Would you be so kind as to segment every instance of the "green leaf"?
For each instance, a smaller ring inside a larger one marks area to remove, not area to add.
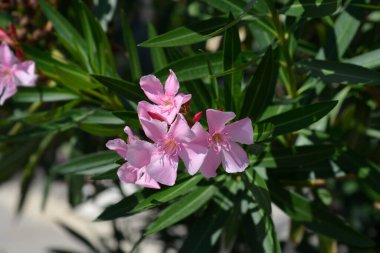
[[[303,70],[310,71],[311,75],[315,77],[318,77],[327,82],[332,82],[353,84],[357,83],[372,84],[378,84],[380,81],[380,73],[366,68],[348,63],[335,62],[331,61],[312,60],[298,63],[298,67]]]
[[[217,75],[223,72],[223,52],[216,52],[214,53],[201,53],[186,57],[182,58],[167,65],[163,68],[155,72],[155,75],[161,80],[165,80],[168,74],[168,70],[171,69],[175,72],[177,77],[180,82],[189,81],[203,78],[207,78],[210,74],[208,67],[208,63],[209,61],[213,75]],[[251,62],[255,54],[252,52],[241,52],[244,62]]]
[[[138,46],[147,47],[174,47],[188,45],[193,44],[204,41],[224,31],[222,28],[232,24],[228,24],[228,20],[224,17],[216,17],[186,26],[179,27],[166,33],[145,41]]]
[[[244,10],[247,4],[245,1],[241,0],[204,0],[207,4],[227,14],[231,12],[236,16],[237,15],[241,14]]]
[[[256,171],[252,170],[245,170],[247,171],[241,174],[241,175],[247,189],[250,190],[254,198],[254,199],[257,203],[264,211],[267,215],[270,215],[272,211],[271,206],[270,194],[269,194],[267,186],[265,181]]]
[[[269,123],[259,123],[254,125],[254,142],[257,143],[267,141],[271,138],[274,131],[275,126],[273,124]]]
[[[258,120],[272,101],[274,94],[276,84],[277,80],[278,70],[278,66],[275,61],[273,55],[271,45],[267,50],[256,71],[254,75],[250,81],[246,89],[242,107],[240,112],[241,117],[250,117],[254,121]]]
[[[349,59],[343,60],[347,63],[350,63],[356,65],[362,66],[363,67],[372,69],[377,68],[380,66],[380,49],[378,49],[368,52],[362,54]]]
[[[21,88],[23,87],[19,88],[17,93],[13,98],[14,101],[20,103],[25,103],[42,102],[46,103],[49,102],[70,101],[70,100],[79,99],[78,95],[75,94],[66,90],[57,88]]]
[[[137,84],[126,81],[120,79],[116,79],[104,76],[94,75],[92,76],[102,84],[107,87],[120,97],[124,99],[127,99],[136,102],[146,99],[142,91],[138,85]]]
[[[71,54],[79,60],[81,61],[84,66],[88,65],[88,59],[85,52],[86,52],[85,47],[85,42],[79,33],[60,13],[54,9],[44,0],[39,0],[40,7],[43,12],[47,17],[53,24],[54,28],[57,32],[57,36],[58,36],[62,43]]]
[[[30,188],[30,185],[32,181],[35,170],[42,156],[49,145],[53,139],[54,135],[48,135],[42,139],[36,151],[30,156],[29,157],[28,161],[24,168],[23,173],[20,190],[20,195],[17,208],[17,212],[20,213],[22,210]]]
[[[341,0],[324,0],[320,1],[310,0],[294,0],[296,1],[291,1],[291,5],[283,10],[283,14],[290,16],[316,17],[321,17],[331,15],[335,13],[340,9],[341,5]]]
[[[233,26],[226,30],[224,37],[223,54],[224,71],[240,66],[242,62],[241,53],[241,47],[238,28],[237,26]],[[237,105],[238,100],[241,93],[242,73],[241,69],[234,72],[225,76],[224,78],[225,100],[225,109],[229,111],[234,109]],[[229,18],[229,22],[232,22],[234,17],[230,13]]]
[[[209,201],[217,191],[216,187],[212,185],[208,186],[201,186],[196,189],[185,196],[162,211],[157,219],[150,224],[144,234],[149,235],[160,231],[174,224],[190,215],[195,212]]]
[[[308,145],[306,146],[302,146],[290,148],[276,149],[271,149],[270,152],[265,153],[263,157],[256,158],[256,163],[260,166],[268,168],[278,168],[282,169],[285,168],[289,168],[307,165],[330,159],[334,155],[336,148],[332,145]]]
[[[95,253],[99,252],[97,248],[95,247],[91,241],[67,225],[61,222],[57,223],[69,234],[74,238],[80,242],[90,250],[92,251],[90,252],[95,252]]]
[[[343,56],[355,36],[356,35],[360,25],[360,21],[358,20],[353,16],[347,12],[345,11],[346,12],[342,12],[336,20],[334,24],[335,37],[335,44],[333,47],[329,47],[327,50],[329,49],[333,49],[337,48],[338,54],[339,55],[337,55],[339,59]],[[328,51],[325,55],[329,55]],[[329,59],[329,57],[326,58]]]
[[[100,152],[94,153],[75,158],[68,162],[62,165],[58,165],[51,169],[52,173],[67,174],[79,174],[88,173],[99,174],[100,171],[104,172],[119,165],[113,163],[120,157],[113,151],[102,151]]]
[[[178,252],[181,253],[209,253],[214,245],[216,244],[220,236],[226,218],[227,212],[221,208],[211,205],[210,206],[204,215],[201,216],[192,226],[182,246]]]
[[[137,112],[129,111],[114,111],[116,112],[112,112],[115,116],[123,120],[126,125],[133,128],[137,128],[137,129],[141,128],[141,125],[138,118]]]
[[[317,121],[329,113],[336,105],[338,101],[332,101],[328,102],[324,102],[308,105],[300,108],[294,109],[266,119],[257,124],[266,123],[272,123],[275,127],[273,135],[279,135],[299,130],[308,126]]]
[[[371,247],[375,245],[371,240],[354,230],[343,220],[327,211],[325,206],[320,206],[310,201],[299,194],[282,189],[277,183],[272,183],[270,186],[270,190],[273,202],[295,221],[301,222],[310,229],[316,232],[335,239],[346,244],[357,247]]]
[[[133,35],[132,31],[130,26],[126,15],[124,11],[123,10],[121,14],[122,20],[122,27],[124,43],[125,43],[127,50],[128,48],[128,53],[129,63],[131,71],[131,76],[133,81],[139,80],[142,74],[141,70],[141,66],[135,41]]]
[[[150,48],[151,57],[153,65],[154,71],[156,72],[161,69],[162,69],[169,64],[168,63],[164,50],[165,49],[152,47],[153,48]],[[149,39],[151,39],[157,36],[157,34],[156,30],[152,24],[150,23],[148,23],[148,35]]]
[[[138,198],[136,194],[133,194],[125,198],[119,202],[106,208],[99,216],[96,220],[112,220],[121,217],[127,216],[153,208],[157,206],[168,202],[187,193],[195,187],[201,180],[202,176],[198,174],[171,187],[163,189],[159,191],[145,189],[141,192],[146,197],[142,200]]]

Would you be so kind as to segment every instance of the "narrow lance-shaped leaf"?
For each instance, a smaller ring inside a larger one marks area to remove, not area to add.
[[[371,247],[375,245],[371,240],[354,230],[344,221],[340,218],[328,212],[325,207],[320,206],[310,201],[299,194],[282,189],[277,183],[272,183],[270,186],[270,190],[274,203],[278,206],[293,219],[304,224],[307,227],[314,231],[338,240],[343,243],[357,247]]]
[[[310,61],[303,61],[298,64],[298,68],[302,70],[310,71],[312,76],[318,77],[327,82],[332,82],[353,84],[358,83],[377,85],[380,83],[380,73],[366,68],[348,63],[335,62],[331,61],[312,60]]]
[[[362,66],[363,67],[372,69],[376,68],[380,66],[380,49],[378,49],[358,55],[352,58],[344,60],[344,62],[349,63],[356,65]]]
[[[153,191],[148,189],[144,189],[141,193],[146,198],[139,199],[136,194],[131,195],[123,199],[117,203],[106,208],[99,216],[96,220],[110,220],[115,219],[121,217],[128,216],[142,211],[153,208],[159,205],[163,204],[172,200],[187,193],[195,187],[197,183],[199,183],[202,178],[202,175],[195,175],[189,179],[178,183],[171,187],[163,189],[159,191]]]
[[[321,17],[331,15],[337,12],[341,6],[341,0],[323,0],[318,2],[314,0],[294,0],[296,1],[291,1],[291,5],[285,8],[282,12],[286,15],[292,16],[315,17]]]
[[[119,79],[111,78],[104,76],[94,75],[92,76],[102,84],[107,87],[120,97],[124,99],[129,99],[129,100],[137,102],[145,99],[145,96],[144,96],[142,91],[138,85],[137,84],[126,81]]]
[[[241,48],[238,28],[237,26],[233,26],[226,30],[224,38],[224,46],[223,55],[224,71],[234,68],[241,65],[242,61],[241,56]],[[224,79],[225,109],[229,111],[230,110],[235,110],[241,91],[242,74],[242,70],[237,70],[232,73],[225,76]],[[233,17],[231,13],[229,16],[229,22],[233,22]]]
[[[320,162],[332,158],[335,152],[336,148],[332,145],[307,145],[303,146],[295,147],[291,148],[275,149],[271,149],[270,152],[265,153],[263,157],[259,157],[255,159],[257,161],[253,161],[257,165],[268,168],[277,168],[281,169],[286,168],[291,168],[297,166],[305,166],[311,164]]]
[[[232,23],[228,23],[228,19],[224,17],[216,17],[186,26],[183,26],[148,40],[140,44],[140,46],[147,47],[172,47],[188,45],[204,41],[223,32],[231,26],[237,23],[241,19],[235,19]]]
[[[214,205],[210,205],[205,214],[200,217],[192,226],[188,234],[188,235],[178,253],[209,253],[211,249],[217,242],[220,236],[227,213],[226,211],[219,207]]]
[[[161,212],[158,218],[149,225],[144,235],[149,235],[160,231],[174,224],[190,215],[195,212],[209,201],[213,196],[217,190],[216,186],[211,185],[209,186],[201,186],[178,201],[171,205]]]
[[[217,75],[223,72],[223,52],[216,52],[214,53],[201,53],[182,58],[167,65],[163,68],[155,72],[156,76],[161,79],[167,76],[168,69],[173,69],[179,81],[188,81],[197,79],[206,78],[210,75],[208,68],[208,62],[209,64],[213,75]],[[249,62],[253,60],[254,54],[253,52],[241,52],[244,62]],[[242,65],[237,67],[244,66]]]
[[[336,105],[338,101],[332,101],[328,102],[323,102],[305,106],[303,107],[288,111],[284,113],[265,119],[257,124],[266,123],[272,123],[275,127],[273,134],[274,136],[283,134],[299,130],[308,126],[317,121],[328,114]]]
[[[137,49],[134,37],[130,26],[126,15],[124,11],[123,10],[121,14],[122,20],[122,24],[123,36],[124,42],[128,51],[129,64],[130,66],[131,72],[131,76],[133,81],[139,80],[142,74],[141,70],[141,66]]]
[[[276,84],[277,80],[278,70],[278,66],[275,61],[273,55],[271,45],[267,50],[258,67],[254,75],[250,81],[246,89],[244,98],[241,110],[241,117],[250,117],[254,122],[261,117],[267,107],[272,101],[274,94]]]
[[[119,157],[115,152],[111,151],[104,151],[87,155],[86,155],[73,159],[65,164],[59,165],[50,170],[54,173],[65,174],[80,173],[89,170],[93,171],[104,168],[106,166],[115,166],[114,163]]]
[[[156,72],[159,70],[163,69],[164,67],[168,65],[168,62],[163,48],[153,47],[150,49],[151,57],[152,61],[154,70]],[[157,33],[155,28],[152,23],[148,23],[148,33],[149,39],[151,39],[157,36]]]

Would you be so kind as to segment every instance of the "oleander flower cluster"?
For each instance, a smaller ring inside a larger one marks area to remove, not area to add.
[[[239,144],[253,144],[253,132],[251,119],[247,118],[228,124],[236,117],[235,113],[211,109],[206,109],[206,118],[208,126],[207,132],[199,122],[202,113],[196,114],[192,121],[188,119],[188,107],[192,96],[179,93],[179,83],[174,72],[171,70],[164,86],[154,75],[143,76],[140,80],[140,85],[146,96],[152,102],[140,101],[137,107],[138,116],[144,133],[149,141],[139,139],[127,125],[124,130],[128,137],[127,143],[122,139],[109,140],[106,144],[107,148],[116,151],[126,162],[118,169],[118,176],[123,183],[130,183],[149,188],[160,188],[160,184],[171,186],[175,184],[180,159],[191,176],[200,171],[206,178],[217,176],[217,169],[221,164],[227,173],[243,172],[247,167],[249,162],[247,154]]]
[[[38,76],[35,73],[35,63],[29,60],[27,61],[22,61],[21,56],[16,57],[8,45],[6,41],[7,41],[5,35],[6,33],[0,30],[0,40],[4,40],[3,41],[0,46],[0,106],[4,104],[7,99],[8,99],[17,93],[17,86],[24,86],[29,87],[34,86]]]

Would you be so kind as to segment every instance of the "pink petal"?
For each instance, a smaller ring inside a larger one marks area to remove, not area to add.
[[[16,58],[6,42],[2,42],[0,46],[0,64],[3,65],[10,67],[18,62],[18,59]]]
[[[157,153],[151,158],[151,162],[146,168],[146,172],[156,181],[162,184],[171,186],[175,184],[176,176],[177,176],[178,160],[178,156],[172,156],[162,155],[158,153]]]
[[[238,142],[244,144],[253,144],[253,129],[251,120],[249,118],[245,118],[243,119],[226,126],[223,132],[228,134],[232,141]]]
[[[179,156],[183,161],[190,175],[193,175],[198,171],[204,160],[208,151],[208,150],[207,146],[202,146],[197,144],[189,143],[184,143],[181,148],[179,152]]]
[[[152,155],[155,150],[155,146],[149,142],[143,141],[138,140],[128,145],[128,150],[125,157],[132,166],[139,168],[146,166],[150,163],[150,160]]]
[[[192,95],[190,94],[185,95],[181,93],[177,95],[179,96],[183,96],[183,99],[182,104],[184,104],[188,102],[189,102],[192,97]]]
[[[157,104],[162,104],[162,100],[165,96],[164,97],[163,87],[159,79],[158,79],[153,75],[146,75],[148,76],[143,76],[140,80],[140,85],[146,96],[153,102]]]
[[[143,169],[140,169],[140,177],[136,180],[135,184],[143,187],[156,189],[160,189],[160,185],[153,179],[152,179],[150,175],[146,173],[147,172]]]
[[[226,171],[226,172],[231,173],[241,172],[245,170],[248,166],[249,162],[246,152],[237,144],[233,142],[230,142],[231,147],[229,151],[222,149],[222,162],[223,166]]]
[[[121,157],[125,159],[128,148],[128,147],[124,140],[123,140],[119,138],[118,139],[114,139],[109,141],[106,143],[106,147],[111,150],[116,151]]]
[[[32,61],[26,61],[17,65],[17,67],[14,73],[21,86],[34,86],[36,81],[38,77],[35,73],[35,63]]]
[[[179,89],[179,83],[176,76],[174,72],[170,69],[170,73],[165,83],[165,95],[168,96],[175,96],[177,93]]]
[[[179,112],[183,103],[183,97],[181,96],[175,96],[174,99],[173,104],[171,108],[167,108],[166,106],[159,106],[158,112],[164,119],[168,124],[172,124],[172,123],[176,116]]]
[[[137,140],[139,140],[139,138],[134,135],[133,132],[129,126],[127,126],[124,128],[124,132],[128,135],[128,143],[132,143],[136,141]]]
[[[143,118],[139,120],[143,128],[145,135],[152,140],[152,141],[157,142],[165,138],[166,137],[167,129],[167,124],[164,122],[159,121],[154,119],[148,120]]]
[[[225,112],[217,110],[212,109],[208,109],[207,111],[206,109],[207,124],[208,122],[209,131],[211,134],[222,131],[227,123],[237,116],[232,112]]]
[[[155,112],[156,108],[157,107],[145,101],[141,101],[138,103],[137,110],[137,111],[139,119],[143,118],[147,119],[151,119],[151,117],[148,112]]]
[[[200,168],[201,173],[206,177],[213,177],[217,175],[216,171],[221,163],[221,157],[219,152],[219,154],[214,151],[213,149],[209,149],[209,150]]]
[[[17,89],[16,85],[12,82],[11,82],[7,84],[5,82],[5,86],[3,86],[2,94],[1,92],[0,95],[0,105],[3,105],[7,99],[11,97],[16,94],[17,90]]]
[[[117,174],[120,180],[121,181],[125,183],[135,183],[139,175],[139,169],[132,166],[128,163],[125,163],[118,169]]]
[[[208,147],[208,138],[210,137],[209,133],[205,131],[202,125],[198,122],[196,122],[191,129],[195,135],[195,137],[192,141],[192,143],[197,144]]]
[[[187,122],[182,114],[178,114],[176,119],[169,129],[168,136],[178,141],[184,141],[188,142],[192,140],[195,136],[193,132],[191,130]]]

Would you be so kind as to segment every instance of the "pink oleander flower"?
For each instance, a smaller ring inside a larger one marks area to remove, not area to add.
[[[181,93],[177,94],[179,89],[179,83],[175,74],[171,69],[170,73],[165,83],[165,88],[162,84],[154,75],[150,75],[144,76],[140,79],[140,85],[145,94],[155,105],[147,106],[143,108],[149,110],[152,114],[150,115],[160,115],[164,121],[170,125],[173,121],[179,112],[182,105],[187,102],[191,99],[191,95],[185,95]]]
[[[35,63],[32,61],[28,61],[20,62],[15,56],[9,47],[4,41],[0,46],[0,105],[3,105],[6,100],[14,95],[17,91],[17,86],[34,86],[38,76],[35,73]]]
[[[147,173],[155,180],[160,183],[171,186],[175,184],[179,158],[183,160],[185,166],[190,174],[194,175],[199,169],[207,152],[207,146],[198,141],[195,134],[190,128],[182,115],[179,114],[168,131],[168,125],[164,122],[153,119],[139,118],[147,137],[155,142],[155,146],[156,150],[153,153],[150,164],[146,168]]]
[[[228,122],[235,118],[235,113],[231,112],[225,112],[217,110],[209,109],[206,112],[207,121],[209,129],[209,133],[202,133],[207,138],[203,138],[203,142],[207,141],[209,148],[208,152],[200,168],[200,170],[205,177],[212,177],[216,176],[216,171],[221,162],[226,172],[230,173],[241,172],[247,168],[249,161],[246,153],[241,146],[236,143],[237,142],[243,144],[253,144],[253,130],[251,121],[248,117],[226,126]],[[201,132],[203,130],[198,127],[197,130]]]
[[[129,127],[125,127],[124,131],[128,134],[128,144],[123,140],[118,138],[118,139],[111,140],[106,143],[107,148],[116,152],[124,159],[128,161],[119,168],[117,173],[120,180],[125,183],[130,183],[150,188],[160,189],[159,185],[146,171],[146,166],[150,163],[152,154],[155,149],[154,145],[145,141],[142,141],[133,135],[133,133]]]

